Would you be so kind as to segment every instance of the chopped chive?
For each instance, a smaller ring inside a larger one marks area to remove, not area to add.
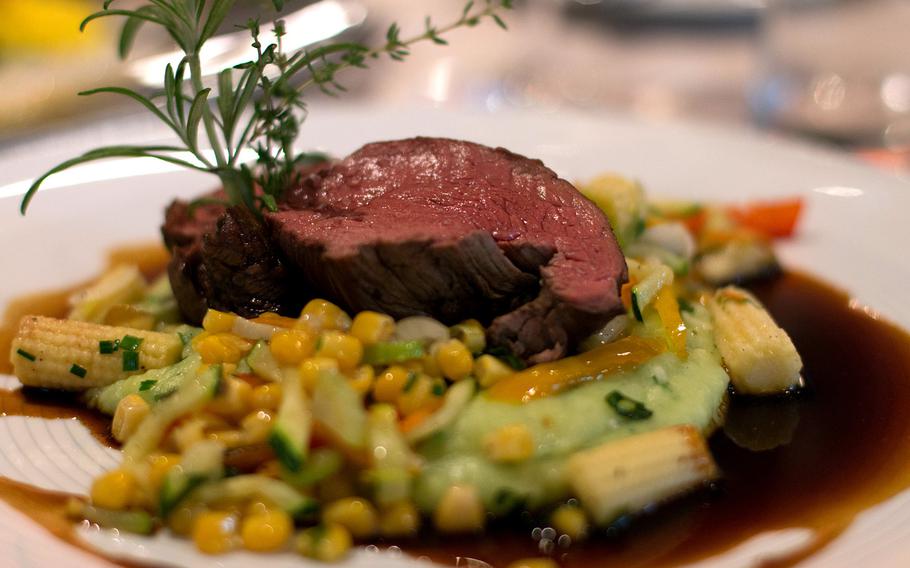
[[[403,388],[403,392],[409,392],[414,385],[415,385],[418,378],[418,373],[411,371],[408,375],[407,380]]]
[[[123,351],[122,355],[123,359],[123,363],[122,368],[123,371],[134,371],[139,370],[139,355],[138,351]]]
[[[36,356],[20,348],[21,349],[17,349],[16,353],[20,356],[28,360],[33,362],[36,360]]]
[[[642,403],[626,396],[617,390],[613,390],[607,395],[606,400],[616,413],[632,420],[642,420],[650,418],[654,413]]]
[[[74,375],[80,378],[84,378],[87,374],[87,370],[83,367],[77,364],[73,364],[70,369],[69,372]]]
[[[150,390],[158,381],[153,379],[149,379],[147,380],[143,380],[140,384],[138,389],[140,392]]]
[[[433,383],[432,391],[433,396],[442,396],[446,391],[445,383],[442,381],[437,381]]]
[[[120,343],[119,338],[114,340],[103,340],[99,341],[99,352],[102,354],[109,354],[113,353],[118,350]]]
[[[138,350],[143,340],[144,339],[130,335],[125,335],[120,341],[119,346],[123,351],[134,352],[138,351]]]

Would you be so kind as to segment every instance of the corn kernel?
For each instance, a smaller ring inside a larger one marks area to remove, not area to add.
[[[356,315],[351,326],[350,333],[365,345],[371,345],[380,342],[389,340],[395,332],[395,323],[393,318],[387,315],[371,311],[363,311]]]
[[[485,454],[491,461],[512,463],[523,461],[533,456],[535,449],[533,436],[526,426],[519,424],[502,427],[486,435],[483,444]]]
[[[180,455],[172,453],[165,453],[163,454],[152,454],[148,459],[149,464],[148,483],[152,491],[155,492],[159,489],[168,471],[179,463],[181,458]]]
[[[320,336],[319,345],[317,352],[317,356],[332,358],[338,361],[339,368],[343,371],[353,370],[361,361],[363,354],[363,347],[359,339],[351,335],[336,331],[327,331]]]
[[[196,516],[193,522],[192,538],[197,548],[201,551],[208,554],[220,554],[230,551],[232,547],[236,530],[236,518],[229,513],[218,511],[206,511]]]
[[[339,560],[347,554],[352,545],[352,539],[350,534],[344,527],[334,524],[323,526],[312,527],[301,532],[296,541],[295,548],[301,555],[325,562],[334,562]]]
[[[527,559],[522,559],[509,564],[507,568],[559,568],[559,565],[553,560],[549,558],[525,558]]]
[[[240,423],[243,434],[244,440],[246,444],[253,444],[265,441],[268,437],[272,427],[272,414],[264,410],[257,410],[252,412],[243,418]]]
[[[250,515],[244,518],[241,525],[241,537],[244,547],[250,550],[259,552],[274,551],[284,546],[293,531],[293,524],[289,515],[282,510],[272,510]]]
[[[375,378],[375,372],[372,366],[368,365],[360,365],[354,373],[350,380],[350,384],[359,395],[364,396],[372,389]]]
[[[430,401],[433,397],[433,380],[425,375],[412,372],[409,376],[397,401],[397,406],[401,414],[405,416],[410,415]]]
[[[137,492],[136,479],[130,472],[119,468],[107,472],[94,480],[90,494],[93,505],[106,509],[119,510],[127,508],[132,502]]]
[[[238,447],[244,445],[245,441],[245,437],[242,432],[234,430],[222,430],[208,433],[206,437],[210,440],[218,442],[229,448]]]
[[[232,377],[227,377],[221,384],[220,390],[216,397],[209,403],[207,409],[214,414],[227,418],[239,418],[249,412],[249,404],[252,394],[252,387],[245,381]]]
[[[349,329],[351,325],[351,319],[343,310],[333,303],[320,299],[314,299],[307,303],[303,309],[300,316],[296,327],[301,328],[307,328],[315,331],[338,330],[345,331]]]
[[[254,500],[248,504],[245,508],[244,514],[247,516],[250,516],[269,512],[272,508],[267,503],[258,500]]]
[[[339,365],[337,360],[327,357],[310,357],[302,362],[299,369],[301,377],[301,382],[307,392],[312,392],[320,373],[329,371],[334,372],[339,372]]]
[[[203,419],[197,417],[185,420],[172,429],[169,435],[169,440],[172,446],[182,452],[204,438],[207,422]]]
[[[274,383],[260,385],[253,389],[250,396],[250,402],[252,407],[256,409],[269,410],[273,410],[277,409],[282,398],[281,385]]]
[[[383,536],[390,537],[396,537],[413,536],[418,532],[420,524],[420,515],[413,504],[409,502],[401,502],[393,505],[382,512],[380,523],[380,531]]]
[[[238,363],[243,356],[252,348],[252,342],[230,333],[213,333],[203,332],[194,338],[192,342],[193,348],[201,355],[203,362],[207,364],[230,363]]]
[[[329,504],[324,510],[322,516],[324,524],[337,524],[347,529],[353,537],[363,539],[371,536],[377,531],[378,519],[376,510],[368,501],[355,497],[340,499]]]
[[[148,415],[150,411],[149,405],[142,397],[137,394],[131,394],[121,399],[117,406],[112,421],[111,429],[114,438],[121,442],[126,441],[135,432],[139,425]]]
[[[578,507],[570,505],[562,505],[552,513],[550,521],[554,529],[560,534],[565,534],[569,536],[574,543],[583,540],[587,535],[589,531],[589,524],[586,514]]]
[[[185,536],[189,536],[192,532],[195,520],[204,510],[203,504],[195,503],[184,503],[173,510],[167,520],[167,525],[170,530],[178,535]]]
[[[304,329],[295,329],[291,330],[283,330],[275,333],[270,340],[270,350],[272,354],[279,363],[283,365],[296,365],[312,355],[315,349],[316,340],[315,335]]]
[[[512,375],[514,371],[511,367],[493,355],[485,354],[479,357],[474,361],[473,372],[478,381],[479,385],[483,388],[488,388],[495,384],[501,380]]]
[[[202,322],[204,330],[213,333],[220,333],[231,332],[237,317],[235,314],[209,309],[206,313]]]
[[[478,532],[483,529],[485,522],[485,510],[477,491],[475,487],[466,485],[455,485],[448,488],[437,505],[434,515],[434,522],[438,530],[445,533],[461,533]]]
[[[467,347],[461,342],[456,339],[450,339],[437,345],[435,352],[435,357],[443,376],[451,380],[459,380],[469,375],[473,368],[473,358]]]
[[[373,386],[373,398],[378,402],[391,403],[395,403],[402,392],[407,381],[410,373],[406,368],[398,365],[394,365],[389,367],[382,373],[377,378]]]

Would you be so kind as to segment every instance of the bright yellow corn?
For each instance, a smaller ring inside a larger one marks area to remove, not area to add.
[[[241,525],[241,536],[244,547],[251,551],[262,552],[273,551],[283,547],[293,531],[293,522],[288,514],[280,510],[269,510],[249,515],[244,518]]]
[[[252,444],[263,442],[267,439],[272,427],[272,422],[273,418],[272,413],[265,410],[255,410],[241,420],[241,427],[244,437],[245,443]]]
[[[450,380],[459,380],[469,375],[473,368],[473,358],[469,349],[460,341],[456,339],[450,339],[439,344],[436,348],[435,355],[436,361],[443,375]]]
[[[333,303],[320,299],[314,299],[307,303],[303,309],[299,318],[297,327],[307,328],[318,332],[329,330],[338,330],[345,331],[349,329],[351,325],[351,319],[343,310]]]
[[[533,436],[526,426],[518,424],[502,427],[486,435],[484,439],[484,453],[491,461],[513,463],[526,460],[532,457],[535,451],[535,446]]]
[[[314,334],[305,329],[294,329],[276,332],[272,337],[270,341],[270,350],[272,354],[279,363],[283,365],[296,365],[300,363],[305,359],[313,354],[315,350],[316,338]]]
[[[93,482],[90,494],[93,505],[106,509],[117,510],[125,509],[133,502],[137,492],[136,480],[132,473],[119,468],[107,472],[97,478]]]
[[[150,413],[150,408],[147,402],[140,396],[134,393],[123,398],[117,405],[112,421],[111,430],[114,438],[121,442],[126,441],[135,431],[139,424]]]
[[[267,383],[254,388],[251,393],[250,397],[251,407],[264,410],[273,410],[277,409],[282,398],[281,385],[277,383]]]
[[[363,354],[363,346],[359,339],[351,335],[336,331],[327,331],[321,334],[318,344],[317,356],[332,358],[338,361],[339,368],[343,371],[353,370],[361,361]]]
[[[373,398],[378,402],[395,403],[402,392],[411,372],[403,366],[398,365],[394,365],[389,367],[377,377],[373,387]]]
[[[499,381],[512,375],[514,371],[511,367],[493,355],[486,354],[480,356],[474,361],[473,372],[481,388],[488,388]]]
[[[301,363],[299,369],[301,377],[301,381],[306,391],[312,392],[317,380],[321,373],[326,372],[339,372],[338,360],[326,357],[310,357]]]
[[[335,562],[346,556],[352,545],[352,539],[350,533],[342,526],[335,524],[331,524],[324,527],[320,526],[310,528],[301,532],[296,541],[295,547],[299,554],[324,562]]]
[[[180,463],[181,456],[179,454],[165,453],[163,454],[153,454],[149,456],[148,461],[149,465],[148,478],[148,484],[150,489],[153,493],[157,493],[166,474],[172,468]]]
[[[370,345],[378,342],[390,340],[395,331],[395,323],[393,318],[387,315],[376,312],[368,311],[363,311],[356,315],[351,326],[350,333],[365,345]]]
[[[352,387],[362,396],[366,395],[372,388],[375,378],[375,372],[372,366],[368,365],[360,365],[353,373],[350,380]]]
[[[436,507],[433,517],[436,528],[440,531],[446,533],[463,533],[478,532],[483,529],[486,517],[484,507],[475,487],[455,485],[450,487],[443,495]]]
[[[390,506],[382,512],[379,525],[382,536],[389,537],[403,537],[416,535],[420,527],[420,515],[415,506],[409,502],[401,502]]]
[[[222,380],[217,396],[208,404],[207,410],[219,416],[237,419],[247,414],[250,410],[250,401],[252,397],[252,388],[249,383],[243,380],[228,376]]]
[[[196,516],[193,522],[192,531],[192,539],[199,550],[207,554],[220,554],[230,551],[233,547],[234,539],[236,532],[237,519],[229,513],[218,511],[206,511]]]
[[[434,383],[431,378],[421,373],[411,372],[397,401],[397,406],[401,414],[405,416],[410,415],[422,407],[434,397],[433,392]],[[445,382],[440,379],[436,379],[441,382]]]
[[[583,510],[578,507],[570,505],[562,505],[553,512],[550,519],[551,524],[558,533],[568,535],[572,540],[572,542],[578,542],[584,539],[589,533],[590,527],[586,516]]]
[[[227,333],[232,331],[235,322],[238,316],[232,313],[222,312],[217,310],[209,309],[205,315],[202,323],[204,330],[214,333]]]
[[[15,375],[27,386],[67,390],[82,390],[106,385],[134,374],[171,365],[179,360],[183,349],[182,343],[177,335],[37,316],[26,316],[21,320],[17,334],[12,343],[10,355]],[[129,335],[141,339],[136,370],[124,370],[126,360],[122,350],[106,354],[101,352],[100,345],[102,341],[117,341]]]
[[[347,529],[353,537],[361,539],[372,536],[378,528],[378,516],[374,507],[366,500],[354,497],[340,499],[328,505],[324,510],[322,516],[323,522],[327,524],[337,524]]]
[[[213,333],[203,332],[194,338],[192,342],[193,349],[201,356],[204,363],[208,364],[231,363],[237,363],[253,346],[252,342],[231,333]]]

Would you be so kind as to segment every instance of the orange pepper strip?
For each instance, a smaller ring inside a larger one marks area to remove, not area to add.
[[[687,358],[686,343],[686,328],[681,316],[678,303],[672,286],[665,286],[657,295],[652,303],[662,323],[667,335],[669,350],[682,359]]]
[[[398,425],[400,431],[406,434],[427,420],[431,416],[442,406],[442,399],[440,396],[438,399],[427,404],[416,410],[401,420]]]
[[[486,391],[490,397],[507,402],[526,403],[532,400],[556,394],[564,390],[585,382],[596,380],[599,375],[605,375],[628,370],[654,357],[666,349],[662,342],[652,339],[636,337],[628,337],[601,346],[584,353],[547,363],[539,364],[519,372],[497,383]]]
[[[290,329],[294,328],[297,321],[296,319],[287,317],[271,312],[265,312],[259,316],[250,320],[254,322],[272,326]]]
[[[794,232],[803,207],[803,201],[800,197],[773,201],[756,202],[740,207],[731,207],[727,210],[731,217],[740,224],[773,238],[779,238],[792,236]]]

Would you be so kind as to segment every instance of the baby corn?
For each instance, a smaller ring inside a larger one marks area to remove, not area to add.
[[[742,394],[774,394],[783,392],[801,384],[802,361],[789,336],[772,318],[756,298],[744,290],[732,286],[717,290],[707,305],[715,322],[715,340],[734,387]]]
[[[567,475],[570,485],[595,522],[605,525],[624,513],[636,512],[651,504],[660,502],[694,488],[717,477],[718,470],[701,434],[693,426],[681,425],[620,439],[574,455],[568,462]]]
[[[179,360],[183,346],[177,335],[37,316],[26,316],[21,320],[17,334],[12,343],[10,354],[15,374],[24,385],[65,390],[83,390],[107,385],[130,375],[170,365]]]

